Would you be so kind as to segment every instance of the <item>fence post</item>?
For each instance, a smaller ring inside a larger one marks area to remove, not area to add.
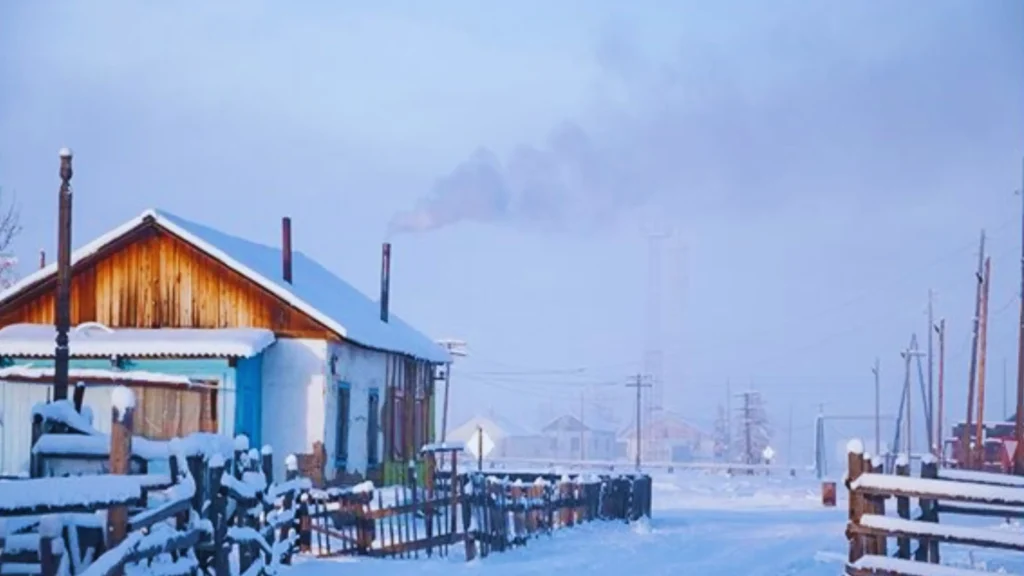
[[[33,414],[31,432],[31,445],[33,448],[44,432],[44,420],[41,414]],[[29,474],[31,478],[41,478],[43,474],[41,457],[34,452],[34,450],[30,452]]]
[[[50,515],[43,518],[39,525],[39,555],[41,576],[56,576],[57,574],[60,562],[60,555],[54,552],[54,548],[60,536],[62,526],[60,517],[56,515]],[[58,546],[58,551],[63,550]]]
[[[286,483],[298,479],[298,467],[296,455],[288,455],[285,460],[286,476],[285,474]],[[284,495],[283,509],[286,511],[294,509],[294,490],[288,490]],[[283,542],[289,540],[292,522],[284,525],[280,528],[279,539]],[[291,565],[291,561],[293,546],[289,545],[286,549],[281,561],[283,565]]]
[[[849,543],[849,562],[853,563],[864,556],[864,539],[855,531],[860,522],[864,507],[863,496],[853,487],[853,483],[863,474],[863,460],[862,456],[863,446],[859,438],[851,441],[847,444],[848,456],[848,470],[846,482],[849,494],[848,502],[849,521],[847,536]]]
[[[882,556],[887,556],[887,537],[883,534],[876,537],[875,542],[875,554]],[[873,499],[872,509],[874,514],[881,516],[885,516],[885,497],[878,496]],[[871,472],[877,474],[884,474],[884,460],[881,456],[877,455],[872,460]]]
[[[226,543],[227,528],[226,507],[226,499],[221,493],[222,478],[225,472],[226,464],[223,457],[220,453],[216,453],[210,457],[207,474],[207,485],[209,489],[210,506],[210,520],[213,528],[214,550],[214,574],[227,574],[229,569],[229,553]]]
[[[939,564],[939,541],[932,539],[924,539],[919,546],[923,547],[928,546],[923,555],[920,559],[935,564]],[[939,523],[938,510],[938,502],[935,500],[921,500],[922,516],[922,520],[926,522]],[[922,461],[921,477],[927,479],[938,479],[938,466],[937,461],[933,455],[926,455]],[[918,549],[920,554],[921,548]]]
[[[112,393],[112,416],[110,442],[109,465],[110,474],[117,475],[129,475],[129,470],[135,401],[135,396],[131,389],[124,386],[117,386]],[[126,536],[128,517],[127,507],[123,505],[112,506],[108,511],[107,532],[108,548],[113,548],[122,542]]]
[[[909,497],[897,496],[897,513],[900,518],[910,520],[910,501]],[[897,557],[903,559],[910,559],[910,538],[906,537],[897,537]],[[908,455],[902,454],[896,459],[895,470],[897,476],[909,476],[910,469]]]

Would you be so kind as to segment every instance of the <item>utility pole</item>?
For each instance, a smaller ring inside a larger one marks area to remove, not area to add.
[[[786,462],[787,466],[792,466],[792,451],[793,429],[793,406],[790,402],[788,413],[787,439]]]
[[[1007,360],[1005,356],[1002,359],[1002,416],[1001,420],[1008,418],[1009,414],[1008,410],[1007,379]]]
[[[938,455],[941,463],[944,453],[944,434],[945,430],[944,417],[944,379],[945,347],[945,319],[941,319],[938,326],[934,327],[939,336],[938,401],[938,410],[936,440],[938,446]]]
[[[916,349],[916,338],[912,338],[911,345],[905,350],[901,354],[905,361],[905,387],[906,401],[905,405],[906,409],[906,453],[909,458],[911,456],[913,447],[912,440],[912,403],[911,368],[911,364],[912,358],[923,356],[924,353]]]
[[[872,371],[874,376],[875,398],[875,455],[881,456],[881,444],[880,440],[881,436],[880,413],[880,362],[877,356]]]
[[[726,388],[726,395],[727,393],[726,405],[727,453],[730,461],[734,456],[733,431],[732,421],[731,390],[731,383],[729,379],[727,379]]]
[[[1015,414],[1015,432],[1016,448],[1014,456],[1014,475],[1024,475],[1024,449],[1022,445],[1024,441],[1024,203],[1022,209],[1021,215],[1022,219],[1021,262],[1020,311],[1018,341],[1017,392]],[[1020,189],[1019,193],[1023,203],[1024,201],[1024,189]]]
[[[636,388],[636,413],[635,417],[636,421],[635,436],[636,441],[635,452],[635,463],[637,471],[641,471],[642,453],[642,390],[645,388],[650,388],[651,384],[647,380],[646,375],[639,373],[635,375],[635,381],[626,384],[626,387]]]
[[[68,396],[69,360],[70,300],[71,268],[72,191],[70,182],[73,174],[72,163],[73,154],[69,148],[62,148],[59,153],[60,159],[59,175],[61,179],[59,194],[57,275],[56,286],[55,309],[56,336],[54,382],[54,400],[66,400]]]
[[[983,278],[985,255],[985,231],[982,229],[976,279],[977,284],[976,293],[976,300],[973,321],[972,351],[969,369],[967,408],[967,418],[961,436],[961,466],[970,466],[972,449],[970,440],[973,419],[975,386],[977,370],[977,361],[979,329],[983,283]]]
[[[585,403],[585,392],[581,392],[580,401],[580,425],[581,423],[580,432],[580,461],[584,461],[585,443],[586,436],[585,435],[586,428],[584,419]]]
[[[468,355],[466,348],[466,342],[459,340],[447,339],[436,342],[447,350],[452,358],[450,361],[445,364],[445,395],[443,405],[441,436],[441,443],[446,442],[446,432],[449,406],[450,386],[450,375],[452,366],[456,357],[464,357]]]
[[[990,288],[990,258],[986,258],[984,271],[981,314],[979,324],[979,357],[977,381],[978,385],[978,405],[975,446],[975,454],[971,457],[980,468],[984,464],[984,416],[986,372],[988,311],[988,304]]]
[[[927,399],[928,411],[928,422],[931,423],[934,419],[934,385],[933,374],[934,366],[933,343],[933,332],[932,327],[934,326],[933,305],[934,292],[929,288],[928,295],[928,319],[927,364],[927,373],[928,395]],[[932,433],[931,427],[929,427],[929,437]],[[934,454],[934,445],[931,450]]]

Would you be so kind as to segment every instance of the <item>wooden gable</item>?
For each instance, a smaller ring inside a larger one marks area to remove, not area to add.
[[[335,333],[277,296],[153,222],[148,220],[93,255],[76,262],[72,273],[70,308],[72,325],[93,321],[115,328],[263,328],[273,330],[278,336],[332,340],[340,340]],[[50,275],[0,304],[0,327],[18,323],[54,323],[56,276]]]

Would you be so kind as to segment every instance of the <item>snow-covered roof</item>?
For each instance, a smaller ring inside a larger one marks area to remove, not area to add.
[[[484,415],[477,415],[451,430],[447,436],[447,442],[467,442],[479,427],[483,428],[485,432],[495,440],[503,438],[536,436],[538,434],[530,430],[494,413]]]
[[[72,357],[236,357],[249,358],[258,354],[275,341],[275,336],[270,330],[254,328],[234,328],[212,329],[177,328],[143,329],[134,328],[113,330],[97,324],[90,323],[80,325],[69,332],[69,347]],[[56,331],[54,325],[30,324],[15,324],[0,329],[0,356],[49,358],[54,355]]]
[[[78,382],[83,382],[87,384],[106,384],[155,385],[192,386],[195,382],[186,376],[140,371],[129,371],[77,368],[70,368],[69,373],[69,381],[73,383]],[[6,380],[11,381],[52,383],[54,376],[54,367],[37,367],[20,365],[0,368],[0,381]]]
[[[204,253],[239,273],[322,324],[343,338],[365,347],[402,354],[437,363],[450,362],[450,355],[445,349],[391,313],[388,322],[381,321],[379,304],[300,251],[292,252],[292,283],[285,282],[281,276],[282,249],[252,242],[185,219],[167,212],[150,209],[96,239],[74,252],[71,259],[73,264],[94,254],[147,221],[152,221]],[[20,280],[0,294],[1,303],[56,273],[56,263],[51,263]]]

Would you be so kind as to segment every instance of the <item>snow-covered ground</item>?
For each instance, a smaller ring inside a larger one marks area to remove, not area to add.
[[[289,576],[330,576],[335,574],[385,576],[410,573],[445,574],[462,570],[478,573],[485,566],[488,576],[583,574],[597,576],[693,574],[752,576],[834,576],[841,573],[848,549],[844,535],[847,502],[841,500],[835,509],[821,508],[818,481],[805,478],[728,477],[710,474],[688,473],[656,478],[653,520],[648,524],[594,523],[530,541],[528,546],[467,564],[459,551],[446,559],[397,560],[355,559],[300,561],[288,572]],[[975,568],[1024,575],[1024,554],[987,551],[973,554]],[[966,567],[972,561],[965,548],[942,545],[944,562]],[[979,525],[999,525],[999,520],[978,520]],[[1019,526],[1006,526],[1019,531]]]

